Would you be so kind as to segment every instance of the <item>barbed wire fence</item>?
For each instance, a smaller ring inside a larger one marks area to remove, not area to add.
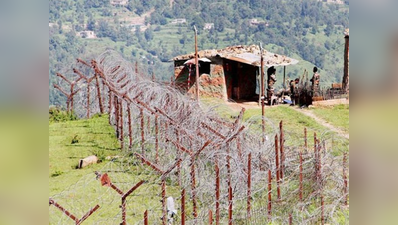
[[[338,143],[343,141],[334,134],[304,129],[302,134],[291,133],[283,129],[283,121],[276,125],[266,118],[266,132],[262,134],[261,116],[255,116],[243,122],[244,108],[233,122],[220,117],[217,113],[217,106],[205,106],[175,90],[172,86],[158,83],[140,74],[137,64],[133,65],[126,61],[117,52],[107,51],[89,62],[79,59],[73,73],[63,76],[75,80],[81,90],[75,93],[74,104],[70,109],[80,117],[89,117],[97,113],[108,113],[109,122],[114,128],[122,150],[117,156],[111,157],[97,174],[87,174],[66,190],[50,198],[50,224],[82,223],[79,219],[71,219],[71,214],[92,224],[263,224],[271,222],[279,224],[306,224],[341,223],[341,218],[348,222],[348,154],[348,146]],[[166,205],[168,196],[173,196],[177,211],[174,215]],[[61,208],[53,207],[55,201]],[[141,182],[140,186],[127,193]],[[89,210],[90,215],[84,218]]]

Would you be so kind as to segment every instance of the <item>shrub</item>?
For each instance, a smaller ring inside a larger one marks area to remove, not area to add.
[[[78,143],[79,141],[78,135],[75,135],[72,140],[71,143],[72,144]]]
[[[63,171],[57,170],[55,172],[51,174],[51,177],[55,177],[59,176],[63,174]]]
[[[105,161],[106,156],[105,151],[104,149],[95,149],[97,150],[92,150],[91,153],[96,156],[97,156],[98,160],[98,162],[102,162]]]
[[[72,112],[68,112],[64,110],[60,109],[60,107],[54,107],[54,106],[49,108],[49,121],[52,122],[61,122],[77,120],[77,116]]]

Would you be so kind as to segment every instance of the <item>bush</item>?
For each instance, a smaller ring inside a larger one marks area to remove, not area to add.
[[[71,143],[72,144],[78,143],[79,141],[78,135],[75,135],[72,140]]]
[[[102,162],[105,161],[106,157],[105,150],[103,149],[94,149],[96,150],[92,150],[91,153],[96,156],[97,156],[98,160],[98,162]]]
[[[51,174],[51,177],[55,177],[59,176],[63,174],[63,171],[57,170],[55,172]]]
[[[68,112],[59,108],[60,107],[50,107],[49,110],[49,121],[52,122],[61,122],[77,120],[77,116],[72,112]]]

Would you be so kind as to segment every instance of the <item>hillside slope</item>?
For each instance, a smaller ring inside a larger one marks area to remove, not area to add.
[[[289,67],[287,71],[287,77],[292,78],[301,75],[304,69],[311,70],[314,65],[319,66],[322,77],[321,84],[328,87],[331,82],[340,82],[343,72],[343,61],[344,41],[342,32],[348,25],[348,0],[343,4],[330,4],[313,0],[295,1],[291,0],[285,1],[258,0],[244,1],[222,1],[214,2],[209,0],[195,1],[187,1],[177,0],[172,2],[165,0],[146,1],[142,0],[130,0],[126,6],[111,5],[109,0],[82,0],[78,1],[63,0],[59,1],[50,1],[49,29],[50,91],[50,104],[61,104],[66,101],[65,97],[53,88],[53,84],[57,82],[55,76],[56,72],[65,73],[72,72],[70,67],[77,57],[88,59],[94,57],[109,48],[119,51],[126,59],[139,62],[141,72],[150,76],[153,72],[158,80],[168,81],[172,75],[172,63],[168,61],[174,56],[194,51],[194,42],[192,26],[196,25],[199,29],[198,41],[199,49],[222,48],[230,45],[263,43],[267,49],[276,53],[288,55],[301,61],[297,66]],[[92,39],[76,36],[82,30],[90,30],[95,32],[97,38]],[[211,29],[204,31],[205,25]]]

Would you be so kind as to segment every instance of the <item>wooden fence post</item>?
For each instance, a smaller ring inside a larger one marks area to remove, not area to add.
[[[277,197],[279,201],[281,199],[280,190],[280,186],[279,188],[280,182],[280,169],[278,153],[279,149],[278,148],[278,136],[276,133],[275,138],[275,153],[276,169],[276,174],[277,190]]]
[[[251,197],[251,153],[249,153],[248,158],[248,167],[247,184],[247,218],[250,219],[251,215],[250,213],[251,209],[251,201],[250,203]]]
[[[216,198],[216,225],[219,225],[220,219],[220,173],[219,169],[217,156],[215,156],[215,165],[216,183],[216,194],[215,192]]]
[[[185,189],[182,189],[181,196],[181,225],[185,225]]]
[[[281,119],[280,124],[280,179],[283,180],[284,172],[284,163],[285,159],[284,150],[284,137],[283,126],[283,122]]]
[[[272,176],[270,168],[268,171],[268,217],[270,221],[271,219],[271,212],[272,208],[271,197],[271,193],[272,189],[271,188]]]

